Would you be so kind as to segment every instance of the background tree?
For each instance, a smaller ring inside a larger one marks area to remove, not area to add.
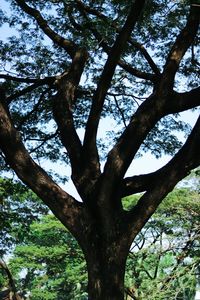
[[[198,283],[198,269],[200,253],[199,254],[200,232],[200,226],[199,221],[200,209],[199,194],[194,190],[186,188],[177,188],[167,196],[157,210],[138,235],[133,243],[127,263],[127,272],[126,276],[127,294],[132,295],[134,299],[183,299],[185,300],[194,299],[195,294]],[[125,207],[129,209],[137,199],[131,196],[125,199]]]
[[[31,227],[31,230],[24,243],[20,244],[15,248],[14,255],[10,262],[10,267],[18,280],[18,286],[19,290],[23,291],[24,296],[30,294],[30,298],[34,300],[49,299],[87,299],[86,287],[87,285],[87,278],[86,265],[82,251],[75,240],[62,224],[51,215],[44,216],[40,222],[34,222]],[[20,276],[23,270],[24,275]]]
[[[0,297],[4,296],[6,300],[6,294],[9,300],[10,299],[16,300],[21,299],[17,292],[15,283],[15,279],[11,271],[9,266],[5,262],[12,253],[16,245],[23,242],[25,238],[29,233],[31,223],[36,220],[40,220],[41,216],[49,211],[48,209],[33,192],[19,182],[14,182],[13,180],[0,178],[0,291],[2,290],[3,296],[0,292]]]
[[[7,14],[1,12],[1,23],[7,23],[14,28],[13,35],[6,41],[1,41],[1,62],[2,70],[0,78],[4,79],[1,89],[0,116],[0,145],[2,153],[2,159],[28,187],[34,191],[76,238],[82,248],[87,262],[89,299],[124,299],[124,280],[125,264],[129,249],[134,239],[154,212],[163,199],[188,172],[199,165],[200,159],[198,147],[200,141],[199,128],[199,119],[191,132],[184,123],[179,121],[177,114],[188,109],[195,108],[200,104],[200,91],[197,85],[198,67],[198,33],[200,9],[198,1],[177,1],[172,5],[171,1],[72,1],[63,0],[53,1],[32,1],[16,0],[8,2],[11,8]],[[165,153],[174,154],[173,158],[163,167],[154,173],[126,178],[125,174],[136,154],[149,149],[158,157]],[[82,200],[79,202],[61,188],[42,166],[43,158],[48,158],[52,161],[70,162],[73,182]],[[105,163],[102,169],[100,159],[101,145],[97,135],[100,122],[105,117],[111,117],[120,125],[113,138],[111,133],[105,156]],[[128,212],[123,209],[121,198],[138,192],[145,192],[134,207]],[[173,131],[184,131],[188,137],[183,146]],[[77,130],[83,126],[84,131],[83,136],[78,135]]]
[[[48,212],[48,208],[40,201],[36,195],[25,186],[18,182],[14,182],[13,180],[0,178],[0,258],[3,258],[4,255],[9,255],[12,251],[14,247],[17,243],[22,242],[24,238],[29,231],[30,225],[34,220],[38,220],[44,214]]]
[[[199,253],[199,219],[200,209],[199,194],[194,190],[186,188],[177,188],[171,193],[166,198],[138,235],[132,245],[127,261],[125,282],[126,292],[128,299],[173,299],[191,300],[194,298],[198,277]],[[30,230],[25,232],[23,241],[18,240],[13,253],[6,268],[15,280],[17,289],[24,299],[31,299],[35,300],[48,299],[87,299],[87,287],[86,264],[81,250],[76,241],[61,223],[52,215],[47,215],[31,223]],[[139,195],[127,197],[123,201],[124,208],[128,210],[137,202]],[[2,286],[6,287],[10,286],[5,281],[8,277],[5,273],[5,269],[0,269],[4,272],[4,283]]]
[[[0,298],[4,300],[22,300],[20,296],[17,292],[15,282],[13,277],[6,263],[2,260],[0,260],[0,274],[1,282],[0,289],[1,289],[3,285],[4,289],[1,291],[0,292]],[[9,286],[8,287],[8,289],[5,289],[5,285]]]

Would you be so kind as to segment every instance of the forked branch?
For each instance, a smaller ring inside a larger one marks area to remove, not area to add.
[[[9,116],[4,106],[0,100],[0,148],[4,154],[6,161],[15,172],[19,178],[41,198],[44,202],[52,211],[59,220],[73,231],[74,226],[74,222],[76,222],[78,227],[80,224],[80,212],[81,204],[78,202],[71,196],[59,187],[41,167],[35,163],[29,154],[24,145],[21,139],[20,133],[15,129]]]
[[[115,42],[109,53],[108,58],[105,65],[101,76],[95,93],[94,93],[92,105],[86,128],[85,136],[84,141],[84,149],[87,156],[87,160],[91,160],[98,161],[98,154],[96,144],[96,136],[102,110],[107,92],[110,86],[113,75],[121,54],[125,46],[136,23],[144,5],[145,1],[134,1],[129,14],[126,21]]]
[[[196,35],[199,27],[200,15],[200,7],[198,7],[191,5],[190,12],[187,21],[186,26],[185,26],[177,37],[172,47],[165,64],[163,73],[162,74],[160,86],[160,90],[162,90],[166,93],[169,93],[169,91],[172,91],[174,83],[174,79],[177,71],[179,67],[181,61],[188,48],[190,47],[193,42]]]
[[[156,172],[152,175],[149,175],[150,180],[154,175],[154,183],[151,181],[149,189],[146,181],[147,177],[144,175],[143,179],[144,184],[147,188],[147,192],[142,196],[135,207],[130,211],[129,216],[132,228],[134,223],[134,231],[132,231],[133,237],[140,230],[151,216],[164,198],[174,187],[179,181],[189,174],[190,171],[200,165],[200,160],[199,150],[200,138],[200,116],[187,140],[183,146],[173,158],[162,168]],[[139,181],[142,182],[142,176]]]
[[[87,5],[81,1],[80,0],[76,0],[77,5],[80,11],[89,14],[93,15],[102,20],[109,26],[113,27],[116,31],[116,33],[119,33],[121,30],[117,24],[116,25],[116,20],[110,20],[107,16],[96,9],[93,8]],[[160,75],[160,73],[159,69],[146,49],[143,45],[129,38],[128,42],[134,47],[141,52],[141,53],[149,64],[149,65],[154,73],[158,76]],[[94,32],[94,24],[93,26],[89,26],[89,29]],[[102,37],[99,41],[99,42],[104,39]],[[107,48],[104,48],[104,52],[106,49]],[[102,45],[103,47],[103,42]]]

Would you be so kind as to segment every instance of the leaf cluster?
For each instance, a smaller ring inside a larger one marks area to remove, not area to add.
[[[142,298],[149,299],[173,299],[177,297],[182,297],[187,295],[188,299],[193,299],[196,289],[199,260],[199,247],[200,239],[199,230],[200,226],[199,222],[200,208],[199,195],[196,191],[186,188],[177,188],[166,197],[153,216],[138,235],[133,243],[127,263],[126,284],[129,289],[138,299]],[[137,196],[131,197],[124,199],[126,209],[130,209],[131,206],[136,204],[138,200]]]
[[[1,258],[4,254],[8,254],[14,246],[18,243],[23,242],[24,238],[28,233],[31,225],[34,220],[38,220],[44,214],[48,212],[48,208],[41,202],[37,196],[21,183],[16,181],[16,182],[11,179],[0,178],[0,254]]]
[[[87,281],[86,265],[84,261],[83,255],[76,241],[61,223],[52,215],[47,215],[40,220],[40,222],[33,222],[30,229],[30,233],[27,237],[24,244],[18,245],[15,249],[13,258],[10,262],[10,266],[18,281],[19,288],[23,293],[25,295],[30,293],[32,299],[36,300],[43,299],[84,299],[85,292]]]

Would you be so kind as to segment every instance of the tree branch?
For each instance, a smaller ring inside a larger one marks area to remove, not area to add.
[[[176,113],[180,112],[196,107],[200,105],[200,87],[199,87],[187,92],[181,93],[173,92],[172,98],[173,96],[173,101],[170,101],[166,103],[167,109],[169,112],[170,113]]]
[[[39,11],[27,5],[25,1],[23,0],[15,0],[15,1],[21,9],[29,15],[33,17],[37,22],[39,26],[43,31],[53,42],[67,51],[71,58],[73,58],[75,54],[78,47],[77,46],[75,43],[69,40],[64,38],[60,35],[54,31],[50,28],[47,22],[42,16]]]
[[[44,85],[47,83],[37,82],[39,83],[35,83],[23,89],[18,91],[11,95],[6,98],[7,105],[8,104],[9,104],[14,100],[17,98],[18,98],[26,94],[27,93],[32,92],[32,91],[40,86]],[[50,90],[50,88],[47,89]],[[45,91],[46,93],[46,90]]]
[[[154,173],[154,183],[151,182],[149,187],[147,187],[147,191],[140,199],[134,208],[128,213],[130,220],[131,225],[129,227],[134,237],[144,225],[154,212],[162,200],[174,187],[180,180],[187,176],[190,171],[195,168],[199,166],[200,162],[199,146],[200,142],[200,116],[187,140],[183,146],[171,160],[170,162],[166,164],[163,168]],[[144,174],[144,179],[145,185],[147,177]],[[134,230],[132,229],[134,223]],[[151,174],[150,176],[151,180],[152,180]]]
[[[20,131],[22,126],[24,125],[31,116],[33,114],[37,111],[44,98],[45,94],[51,89],[49,88],[48,88],[44,90],[41,94],[37,103],[36,103],[31,111],[27,112],[27,114],[23,116],[21,120],[19,125],[17,126],[17,130],[19,130]],[[9,103],[8,99],[10,98],[9,96],[6,100],[6,103],[9,104]]]
[[[115,29],[117,33],[119,33],[121,29],[118,27],[115,21],[111,21],[107,16],[95,9],[88,6],[81,1],[80,0],[76,0],[79,10],[82,11],[86,12],[89,14],[97,16],[99,18],[107,23],[107,24]],[[129,43],[142,53],[152,70],[156,75],[160,76],[160,72],[158,68],[150,55],[143,45],[135,41],[134,41],[130,38],[128,39]],[[94,29],[91,25],[89,28],[93,33],[95,33]],[[133,75],[140,78],[144,78],[136,75]],[[104,39],[101,38],[100,40],[98,39],[99,42]],[[104,46],[104,52],[106,49]],[[152,76],[154,75],[152,74],[151,74]],[[103,46],[103,42],[102,45]]]
[[[138,175],[137,175],[123,179],[121,189],[121,196],[124,197],[137,193],[140,193],[148,190],[155,184],[155,180],[159,177],[159,174],[157,172],[153,172],[153,173]]]
[[[175,76],[178,69],[181,61],[184,55],[187,50],[191,45],[197,33],[199,27],[200,13],[200,7],[195,7],[191,5],[190,11],[186,25],[180,33],[176,39],[175,43],[172,47],[165,64],[163,73],[162,73],[160,85],[160,90],[162,90],[166,93],[168,93],[173,89],[174,81]]]
[[[2,102],[0,102],[0,149],[4,154],[7,162],[15,172],[19,178],[41,198],[44,202],[52,211],[59,220],[73,232],[74,224],[80,227],[80,212],[81,204],[77,201],[71,196],[63,190],[52,180],[42,168],[35,163],[28,153],[22,142],[19,132],[13,127],[12,122]]]
[[[56,137],[58,134],[57,129],[56,132],[53,133],[48,135],[43,139],[38,140],[41,142],[38,146],[37,146],[30,150],[29,154],[30,152],[30,154],[33,153],[39,149],[48,141]]]
[[[168,178],[168,175],[166,175],[166,172],[170,173],[173,170],[175,162],[178,166],[179,162],[181,166],[184,162],[181,156],[181,154],[184,158],[185,153],[183,152],[184,150],[191,139],[191,137],[189,137],[186,143],[179,151],[172,160],[169,161],[165,166],[158,170],[149,174],[139,175],[134,176],[123,179],[121,189],[121,193],[122,197],[128,196],[132,194],[138,193],[146,191],[150,191],[152,189],[157,185],[160,178]],[[199,159],[197,154],[196,156],[197,162],[188,169],[183,172],[183,176],[180,180],[184,178],[190,170],[198,166]],[[194,128],[193,131],[197,131],[199,130]],[[191,162],[195,159],[192,156],[192,160]],[[189,146],[187,146],[189,152]],[[192,144],[191,142],[191,147],[193,147]],[[189,158],[188,160],[187,164],[188,162],[189,164]],[[177,166],[180,170],[180,165],[179,167]],[[194,126],[197,127],[198,125]],[[195,148],[194,151],[196,151]],[[175,161],[178,160],[178,162]],[[197,138],[196,136],[195,139]],[[182,152],[184,153],[183,155]]]
[[[111,81],[121,54],[123,49],[126,44],[144,5],[145,1],[135,1],[132,7],[125,23],[114,44],[109,53],[107,61],[105,65],[100,79],[95,93],[94,93],[92,105],[86,128],[84,140],[84,150],[88,161],[93,161],[98,162],[98,153],[96,143],[96,139],[97,131],[103,106],[105,99],[106,94],[110,86]]]
[[[60,77],[56,82],[57,87],[58,91],[54,98],[53,105],[53,111],[55,120],[58,126],[58,129],[60,133],[62,143],[68,152],[72,168],[72,178],[79,192],[81,193],[83,186],[81,178],[86,169],[83,166],[84,162],[82,145],[75,128],[74,125],[72,110],[76,100],[75,94],[88,56],[86,49],[79,49],[75,55],[71,65],[70,69],[63,73]],[[84,182],[84,190],[89,183],[89,179],[87,182]],[[99,164],[95,170],[99,175]]]
[[[56,78],[56,76],[51,76],[43,78],[31,78],[27,77],[23,78],[24,77],[13,76],[6,74],[0,74],[0,78],[3,79],[24,83],[36,83],[34,84],[39,83],[37,84],[41,83],[41,85],[44,84],[51,84]]]
[[[136,77],[143,79],[149,80],[153,82],[157,82],[158,78],[153,74],[144,72],[132,67],[132,66],[121,59],[120,58],[117,64],[119,65],[119,66],[130,74]],[[99,46],[101,46],[105,52],[109,55],[111,48],[105,40],[104,38],[98,31],[90,21],[86,15],[84,14],[85,19],[86,19],[88,24],[87,25],[88,28],[92,33],[99,43]],[[121,30],[117,29],[117,33],[120,33],[120,31]],[[132,44],[136,44],[132,41],[131,42]],[[107,18],[105,15],[104,18]],[[83,13],[82,9],[81,12]]]
[[[150,131],[161,118],[169,114],[179,112],[196,107],[196,106],[200,105],[200,92],[198,88],[185,93],[178,93],[174,92],[170,95],[164,97],[156,92],[149,97],[146,101],[142,103],[136,112],[133,116],[131,121],[120,138],[117,143],[110,152],[105,167],[105,173],[109,174],[109,180],[114,182],[118,179],[118,184],[119,184],[138,150],[141,145],[144,141],[147,135]],[[141,192],[140,178],[138,178],[134,188],[137,192]],[[146,179],[151,181],[149,177]]]
[[[32,83],[30,86],[26,87],[23,89],[18,91],[11,95],[6,97],[6,103],[9,104],[15,99],[26,94],[26,93],[30,92],[39,87],[45,85],[49,85],[49,86],[53,85],[54,81],[56,80],[56,76],[46,77],[41,79],[37,78],[26,78],[11,76],[7,74],[0,74],[0,78],[4,78],[3,79],[17,82],[26,83]],[[4,83],[1,84],[5,87],[6,87],[5,81]]]
[[[127,63],[122,60],[119,60],[118,63],[118,65],[130,74],[136,77],[143,79],[149,80],[154,83],[157,82],[158,78],[154,74],[150,73],[148,73],[144,72],[132,67],[131,65]]]
[[[155,75],[160,76],[160,71],[156,64],[153,60],[152,58],[144,46],[136,41],[130,39],[130,44],[134,46],[134,47],[140,51],[145,58],[152,70],[155,74]]]
[[[107,161],[105,165],[104,170],[105,178],[108,177],[110,182],[117,182],[117,186],[119,187],[120,183],[139,148],[145,139],[147,135],[157,122],[163,115],[163,105],[162,99],[158,98],[156,94],[152,94],[147,100],[143,102],[133,116],[129,124],[121,136],[116,144],[109,153]]]

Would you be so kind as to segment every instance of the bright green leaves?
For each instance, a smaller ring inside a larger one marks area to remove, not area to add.
[[[175,299],[176,296],[181,297],[185,294],[186,299],[193,299],[196,287],[196,274],[198,273],[199,257],[200,257],[199,246],[200,241],[199,232],[200,200],[199,195],[195,190],[184,188],[177,188],[172,193],[167,196],[154,215],[148,222],[136,238],[134,242],[127,262],[126,285],[130,290],[135,291],[135,296],[148,300],[153,299],[157,300],[170,299]],[[125,206],[129,208],[133,206],[137,203],[137,196],[125,198]]]
[[[30,225],[34,220],[38,220],[42,214],[47,213],[48,209],[44,204],[43,205],[36,195],[23,185],[18,182],[14,182],[10,179],[6,179],[0,178],[0,256],[1,256],[11,249],[17,243],[22,242],[29,230]]]
[[[62,224],[52,215],[41,216],[45,211],[34,195],[22,185],[18,183],[13,184],[11,180],[1,180],[0,190],[1,198],[1,233],[6,232],[2,241],[5,247],[3,253],[6,253],[6,249],[14,243],[16,245],[12,257],[9,261],[9,268],[16,281],[17,287],[24,295],[30,295],[33,300],[59,299],[63,300],[70,299],[85,300],[87,296],[86,291],[87,281],[86,264],[83,254],[75,240]],[[200,206],[197,182],[190,179],[193,188],[177,188],[166,198],[133,242],[130,254],[127,261],[126,276],[126,286],[134,295],[147,300],[156,299],[154,300],[172,299],[177,295],[187,295],[188,299],[193,299],[196,283],[195,275],[199,262],[199,225]],[[138,202],[139,194],[124,199],[124,207],[128,210]],[[0,274],[0,286],[6,286],[6,277],[4,273]],[[32,219],[29,214],[32,209]],[[7,235],[10,241],[5,241]]]
[[[30,293],[31,299],[35,300],[48,299],[84,299],[87,280],[86,269],[86,265],[81,251],[77,243],[71,235],[59,221],[52,215],[47,216],[42,218],[40,222],[36,222],[31,225],[30,233],[27,237],[24,244],[17,246],[14,252],[14,256],[10,263],[11,268],[15,274],[23,274],[18,279],[18,286],[23,293]]]

